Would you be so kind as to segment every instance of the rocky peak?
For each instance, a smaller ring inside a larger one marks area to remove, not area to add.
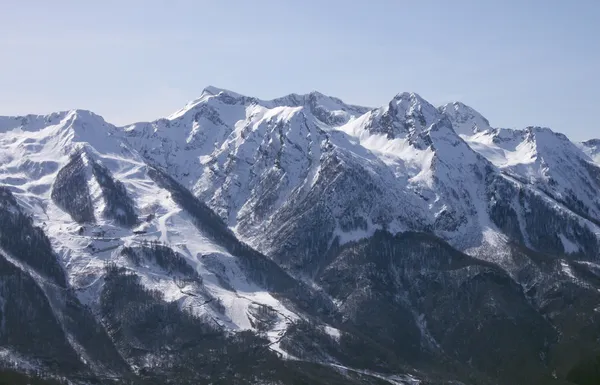
[[[396,95],[387,105],[374,111],[372,115],[368,130],[373,133],[379,133],[384,134],[390,139],[402,137],[412,137],[421,133],[432,124],[439,120],[441,116],[437,109],[417,94],[405,92]]]
[[[486,131],[491,129],[489,121],[478,112],[472,108],[460,102],[451,102],[453,103],[448,103],[438,108],[440,112],[448,117],[452,123],[454,130],[460,135],[465,135],[469,136],[481,132]]]

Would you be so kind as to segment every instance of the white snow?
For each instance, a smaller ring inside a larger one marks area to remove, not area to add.
[[[561,269],[563,273],[567,276],[572,279],[576,279],[576,278],[571,269],[571,268],[568,263],[564,261],[560,261]]]
[[[570,254],[579,252],[580,250],[579,246],[567,238],[564,234],[560,233],[559,236],[563,245],[565,252],[565,253]]]
[[[326,333],[332,337],[337,340],[339,340],[341,336],[341,331],[328,325],[326,325],[324,329]]]

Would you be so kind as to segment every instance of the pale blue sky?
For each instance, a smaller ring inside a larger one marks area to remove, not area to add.
[[[600,136],[600,124],[597,118],[600,105],[600,0],[513,0],[383,1],[287,0],[133,1],[0,0],[0,115],[42,113],[75,108],[91,109],[117,125],[167,116],[200,94],[205,86],[212,85],[263,98],[271,98],[294,92],[303,93],[315,90],[339,97],[350,103],[377,106],[387,103],[396,93],[414,91],[436,105],[458,99],[478,110],[496,126],[515,127],[545,125],[579,140]]]

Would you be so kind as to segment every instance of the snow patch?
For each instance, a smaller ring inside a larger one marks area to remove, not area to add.
[[[328,325],[327,324],[324,328],[324,331],[330,336],[337,340],[339,340],[341,337],[341,331]]]
[[[561,269],[561,270],[564,274],[570,278],[575,279],[576,279],[576,277],[573,273],[571,268],[568,263],[564,261],[560,261]]]
[[[580,247],[576,244],[567,238],[564,234],[560,233],[561,234],[558,234],[563,246],[565,253],[570,254],[577,253],[580,251]]]

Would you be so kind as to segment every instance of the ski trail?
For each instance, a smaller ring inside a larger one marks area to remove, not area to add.
[[[180,212],[182,210],[178,209],[174,209],[164,214],[166,215],[161,216],[158,221],[158,229],[161,234],[159,240],[160,238],[160,241],[166,244],[170,244],[170,239],[168,230],[168,226],[170,223],[168,222],[172,216]]]

